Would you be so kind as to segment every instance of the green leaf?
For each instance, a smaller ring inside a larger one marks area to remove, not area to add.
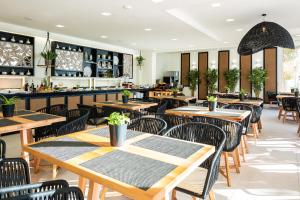
[[[110,125],[119,126],[130,122],[130,120],[126,115],[116,112],[112,112],[110,116],[105,118],[106,119],[108,120],[108,124]]]

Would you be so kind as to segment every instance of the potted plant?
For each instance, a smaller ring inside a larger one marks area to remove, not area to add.
[[[299,91],[297,87],[296,89],[295,87],[294,92],[295,97],[298,97],[299,95]]]
[[[228,86],[224,86],[226,87],[224,88],[227,95],[230,91],[230,88]]]
[[[239,93],[239,97],[240,101],[244,101],[245,97],[247,93],[244,89],[241,89]]]
[[[180,90],[176,87],[172,87],[174,88],[171,88],[171,90],[173,94],[174,97],[177,97],[177,95],[179,91]]]
[[[16,96],[9,98],[6,97],[2,95],[0,95],[0,99],[2,103],[2,105],[1,103],[2,109],[3,117],[12,117],[14,115],[15,105],[15,104],[17,100]]]
[[[240,71],[236,68],[232,69],[227,70],[229,71],[224,72],[224,77],[227,84],[227,86],[226,86],[229,90],[229,91],[233,93],[236,87],[237,83],[239,79],[239,77]]]
[[[128,90],[123,90],[122,93],[122,102],[124,103],[128,103],[128,100],[131,94],[132,93]]]
[[[213,96],[208,96],[207,98],[209,111],[215,111],[217,106],[217,97]]]
[[[213,94],[217,89],[216,82],[217,84],[218,78],[218,73],[216,69],[208,69],[206,73],[206,78],[208,90],[209,94]]]
[[[267,71],[261,67],[257,67],[259,68],[253,68],[249,76],[249,80],[251,83],[253,87],[256,98],[259,98],[259,95],[262,90],[263,86],[265,81],[268,77]]]
[[[123,114],[121,114],[117,112],[114,112],[109,115],[111,116],[104,118],[107,120],[108,120],[110,136],[110,142],[111,146],[116,146],[118,147],[123,145],[126,139],[127,125],[128,122],[130,122],[129,118]]]
[[[137,65],[138,66],[140,67],[140,70],[143,65],[145,60],[147,60],[141,55],[141,51],[140,54],[140,55],[136,57]]]
[[[194,69],[190,71],[187,78],[188,78],[190,91],[191,91],[191,95],[193,96],[195,95],[195,91],[197,88],[199,77],[199,71],[195,69]]]
[[[41,56],[43,57],[45,61],[45,65],[48,67],[52,65],[52,62],[55,58],[56,60],[57,55],[56,53],[50,50],[48,50],[44,52],[41,52]]]

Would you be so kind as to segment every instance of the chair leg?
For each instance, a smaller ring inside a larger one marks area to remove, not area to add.
[[[215,200],[215,195],[213,191],[211,190],[209,193],[209,199],[211,200]]]
[[[228,187],[231,187],[231,181],[230,170],[228,158],[228,153],[226,152],[224,152],[224,158],[225,162],[226,174],[227,183]]]
[[[247,139],[247,135],[243,135],[242,137],[244,137],[245,151],[247,153],[249,153],[249,149]]]
[[[245,141],[244,143],[244,138],[242,137],[240,148],[241,148],[241,153],[243,160],[244,163],[245,161],[245,143],[244,145]]]
[[[287,113],[288,112],[284,111],[283,119],[283,123],[285,123],[286,118],[287,114]]]
[[[281,106],[279,109],[278,120],[280,120],[282,115],[283,109]]]
[[[233,157],[234,166],[236,170],[236,173],[240,173],[238,161],[236,156],[235,149],[232,153],[231,151],[232,159]]]
[[[34,157],[34,173],[38,173],[39,172],[40,162],[40,158]]]
[[[256,145],[258,134],[258,125],[259,124],[255,123],[252,125],[254,138],[255,139],[254,142],[255,140],[255,145]]]
[[[261,132],[262,126],[261,118],[258,122],[258,126],[259,132]]]
[[[52,174],[53,175],[52,178],[55,179],[56,179],[58,170],[58,166],[57,165],[53,165]]]
[[[176,197],[176,190],[174,189],[173,188],[171,196],[171,200],[177,200]]]
[[[193,196],[192,199],[193,200],[197,200],[197,197]]]
[[[234,151],[234,152],[236,155],[237,160],[238,164],[238,167],[241,167],[241,162],[240,158],[239,147],[236,147]]]
[[[105,196],[107,191],[107,187],[102,186],[102,189],[100,195],[100,200],[105,200]]]

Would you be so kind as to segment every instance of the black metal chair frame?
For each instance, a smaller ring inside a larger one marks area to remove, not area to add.
[[[131,121],[128,125],[128,129],[154,134],[158,135],[162,135],[166,129],[167,127],[167,123],[163,120],[158,118],[142,117],[144,118],[135,119]]]
[[[100,107],[95,106],[97,105],[90,106],[92,105],[78,104],[77,105],[78,109],[85,109],[89,110],[89,115],[87,123],[93,125],[97,126],[98,125],[97,120],[100,118],[104,118],[103,109]]]
[[[0,160],[5,158],[6,156],[6,142],[4,140],[0,139]]]

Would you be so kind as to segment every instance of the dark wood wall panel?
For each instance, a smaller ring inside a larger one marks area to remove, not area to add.
[[[252,55],[244,55],[240,56],[240,89],[244,89],[246,91],[251,95],[252,93],[252,87],[250,82],[248,78],[250,73],[251,73],[252,65]]]
[[[226,81],[225,80],[224,76],[224,72],[228,70],[229,68],[229,63],[230,65],[229,59],[230,61],[230,55],[229,50],[224,50],[226,51],[219,51],[218,54],[218,76],[219,74],[218,83],[218,91],[221,92],[225,92]]]
[[[268,91],[277,92],[277,49],[275,46],[274,48],[270,48],[264,49],[263,53],[264,61],[264,68],[267,70],[268,74],[268,78],[265,83],[264,92],[264,101],[268,103],[268,99],[266,93]]]
[[[198,65],[199,77],[198,94],[198,99],[206,99],[207,95],[208,95],[207,86],[206,78],[206,74],[208,67],[208,52],[199,52],[198,55]]]
[[[190,53],[182,53],[181,56],[181,84],[184,86],[189,86],[189,81],[187,79],[188,74],[190,70]]]

